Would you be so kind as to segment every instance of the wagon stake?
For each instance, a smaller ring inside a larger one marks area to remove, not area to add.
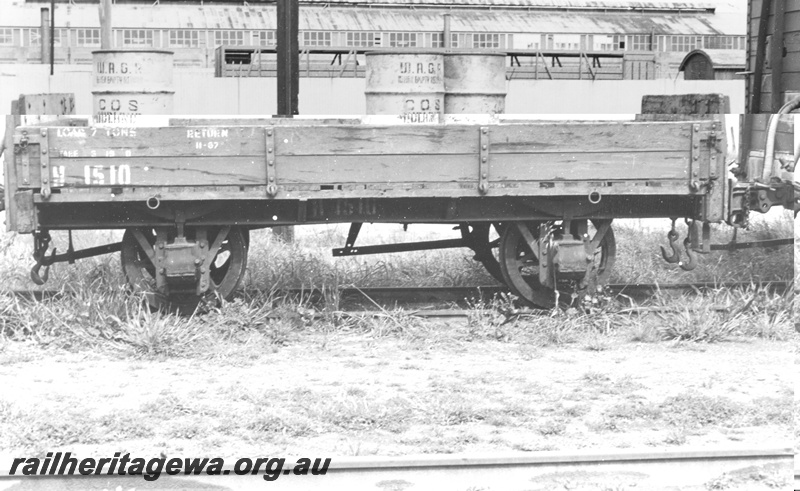
[[[691,241],[688,236],[684,241],[684,248],[688,259],[687,263],[682,261],[678,263],[681,268],[686,271],[690,271],[696,268],[697,265],[695,255],[691,249]]]
[[[45,261],[46,257],[43,255],[36,263],[32,268],[30,274],[31,279],[34,283],[38,285],[42,285],[49,280],[49,269],[55,257],[56,253],[56,248],[54,248],[51,254],[50,259],[45,267],[43,276],[39,276],[39,271]]]

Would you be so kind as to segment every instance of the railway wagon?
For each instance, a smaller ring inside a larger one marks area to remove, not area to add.
[[[800,96],[800,0],[749,0],[748,5],[749,12],[748,33],[748,50],[746,91],[748,95],[747,112],[754,113],[776,113],[790,100]]]
[[[344,248],[333,251],[341,255],[461,246],[471,248],[487,270],[529,304],[550,308],[561,298],[576,298],[605,281],[613,266],[616,253],[613,219],[666,217],[687,219],[691,233],[681,244],[673,225],[663,257],[689,270],[695,263],[694,253],[709,250],[710,223],[743,222],[749,209],[764,210],[760,203],[787,199],[763,192],[770,185],[731,184],[726,161],[726,129],[720,120],[600,122],[495,120],[453,124],[372,124],[374,120],[253,119],[249,120],[170,119],[145,126],[104,126],[65,117],[46,122],[24,118],[16,129],[9,119],[5,168],[9,230],[33,235],[35,265],[31,274],[37,283],[47,278],[40,269],[55,262],[119,251],[126,278],[133,288],[153,292],[152,299],[188,306],[213,292],[225,298],[233,294],[246,269],[249,230],[273,226],[330,223],[352,223]],[[371,246],[355,245],[363,222],[448,224],[459,228],[462,238],[444,242]],[[121,242],[80,251],[49,252],[51,230],[125,229]],[[499,240],[490,240],[491,227],[499,233]]]

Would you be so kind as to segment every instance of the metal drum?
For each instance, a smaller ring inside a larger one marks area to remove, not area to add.
[[[116,122],[125,123],[139,115],[156,115],[171,114],[173,109],[173,52],[157,50],[99,50],[93,52],[93,113],[97,122],[112,123]]]
[[[366,54],[366,111],[368,115],[387,115],[398,116],[403,122],[414,123],[439,123],[444,109],[443,55],[436,52],[371,52]]]
[[[505,112],[506,80],[505,55],[501,53],[461,52],[444,54],[445,90],[445,114],[480,114],[487,115],[501,114]]]

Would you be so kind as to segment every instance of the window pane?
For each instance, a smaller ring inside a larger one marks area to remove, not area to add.
[[[262,31],[258,33],[258,40],[260,46],[275,46],[276,44],[275,35],[275,31]]]
[[[75,40],[77,46],[100,46],[100,29],[77,29],[76,32],[76,42]]]
[[[13,45],[13,29],[9,28],[0,28],[0,45]]]

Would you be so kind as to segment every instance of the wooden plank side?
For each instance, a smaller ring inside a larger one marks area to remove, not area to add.
[[[344,118],[330,117],[308,118],[303,117],[287,118],[276,118],[268,117],[262,118],[256,117],[238,116],[236,117],[198,118],[188,118],[178,117],[169,119],[169,126],[184,127],[211,126],[223,126],[227,127],[236,126],[302,126],[325,125],[356,125],[361,123],[361,118]]]
[[[75,99],[73,93],[47,93],[45,94],[24,94],[20,96],[19,101],[20,114],[25,115],[74,115]]]
[[[143,186],[242,185],[264,184],[267,178],[264,161],[245,156],[209,157],[114,158],[95,159],[89,158],[64,158],[56,157],[50,160],[52,169],[64,179],[53,177],[53,187],[68,186],[80,187],[85,186],[123,186],[130,187]],[[33,187],[37,186],[39,182],[33,182]],[[63,165],[63,174],[59,167]]]
[[[18,175],[15,160],[14,137],[15,123],[15,119],[18,115],[12,114],[5,117],[5,131],[3,144],[5,148],[2,162],[4,166],[4,186],[5,190],[4,203],[4,207],[6,211],[6,230],[10,232],[17,230],[17,212],[14,197],[18,183]],[[11,107],[13,110],[18,108]]]
[[[264,127],[193,127],[189,128],[169,127],[154,128],[148,127],[64,127],[48,129],[52,155],[68,158],[105,157],[121,156],[134,157],[174,157],[217,156],[265,156]]]
[[[143,201],[157,194],[161,200],[195,201],[200,200],[264,200],[266,195],[266,186],[176,186],[172,187],[158,186],[143,186],[127,189],[122,194],[110,194],[107,188],[65,188],[48,198],[47,203],[120,202]],[[602,186],[595,182],[558,181],[554,182],[519,182],[491,183],[487,197],[500,198],[507,196],[586,196],[590,191],[599,190],[604,196],[619,195],[635,196],[642,195],[683,196],[690,195],[685,181],[603,181]],[[276,199],[335,199],[360,198],[452,197],[479,196],[477,186],[467,187],[462,184],[446,184],[427,186],[400,183],[393,185],[362,185],[332,189],[322,189],[317,185],[300,185],[281,187]],[[33,201],[40,203],[44,202],[38,194]]]
[[[410,183],[478,182],[478,156],[450,155],[371,155],[363,156],[342,154],[330,156],[320,155],[304,155],[280,156],[277,160],[276,172],[278,185],[289,184],[310,184],[331,185],[349,183]]]
[[[573,123],[555,122],[547,125],[506,125],[492,126],[489,134],[490,154],[501,153],[579,153],[588,152],[595,153],[629,151],[687,151],[691,143],[692,123]]]
[[[478,153],[478,134],[479,130],[478,126],[434,125],[402,125],[386,126],[354,125],[352,126],[288,127],[277,127],[275,135],[276,151],[277,156],[328,155],[413,155]]]
[[[617,153],[612,152],[575,154],[571,153],[531,154],[496,154],[491,157],[489,171],[489,181],[494,182],[528,181],[649,180],[672,179],[689,179],[689,170],[690,154],[688,150],[682,152],[678,151],[650,152],[646,151]]]

